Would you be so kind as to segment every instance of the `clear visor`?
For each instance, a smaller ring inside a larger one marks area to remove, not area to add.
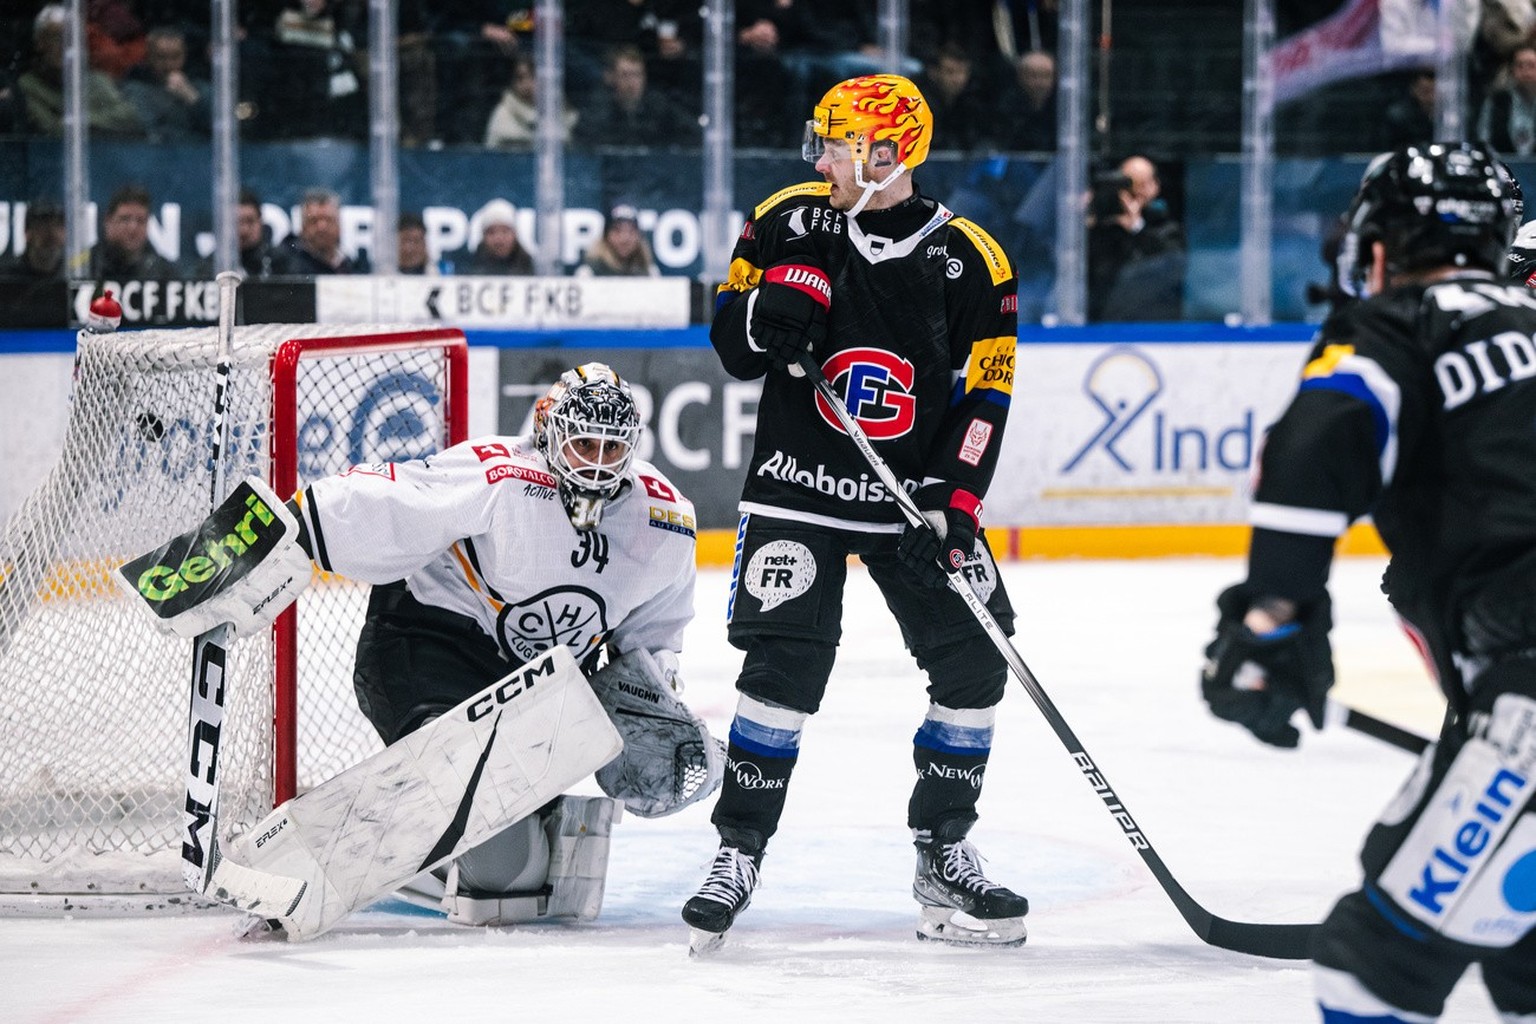
[[[563,478],[576,490],[602,496],[610,496],[617,492],[631,465],[640,429],[638,425],[610,426],[578,421],[571,417],[555,414],[550,421],[551,458]]]
[[[806,120],[802,145],[802,157],[806,162],[817,163],[826,150],[826,139],[815,131],[815,120]]]

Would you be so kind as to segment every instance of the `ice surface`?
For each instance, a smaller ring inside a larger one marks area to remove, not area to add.
[[[917,942],[909,889],[913,855],[903,818],[912,775],[910,741],[927,699],[880,598],[861,570],[850,574],[844,641],[823,710],[809,721],[785,816],[763,865],[763,886],[718,957],[690,961],[679,906],[702,878],[716,847],[705,804],[660,821],[628,817],[615,828],[606,906],[598,922],[485,930],[459,928],[392,903],[355,915],[321,940],[297,946],[235,939],[233,913],[134,919],[0,920],[0,1019],[15,1024],[247,1021],[405,1022],[582,1021],[993,1022],[1256,1024],[1317,1020],[1305,964],[1256,959],[1204,946],[1187,928],[1021,688],[1013,683],[1001,711],[975,839],[994,878],[1031,897],[1030,939],[1022,949],[977,951]],[[1003,572],[1021,617],[1016,646],[1178,880],[1211,912],[1240,921],[1315,922],[1358,879],[1354,855],[1363,832],[1411,767],[1409,756],[1353,731],[1306,732],[1300,751],[1275,751],[1207,715],[1197,697],[1196,668],[1214,619],[1213,594],[1242,574],[1235,559],[1012,563]],[[1340,698],[1424,733],[1436,729],[1440,703],[1376,587],[1382,565],[1371,559],[1342,561],[1333,573]],[[735,706],[732,685],[739,658],[722,637],[726,574],[711,571],[700,579],[698,612],[683,659],[688,699],[722,735]],[[1492,1021],[1493,1013],[1475,972],[1455,992],[1445,1022]]]

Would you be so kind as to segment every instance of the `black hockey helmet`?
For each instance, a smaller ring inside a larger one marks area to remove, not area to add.
[[[1447,266],[1478,268],[1500,273],[1523,208],[1516,183],[1506,167],[1483,146],[1466,141],[1407,146],[1372,159],[1346,215],[1347,227],[1339,252],[1339,284],[1347,294],[1364,298],[1372,242],[1384,243],[1389,275]]]

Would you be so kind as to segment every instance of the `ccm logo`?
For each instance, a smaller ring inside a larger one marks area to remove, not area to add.
[[[554,674],[555,670],[553,659],[545,658],[499,682],[493,690],[469,705],[467,712],[467,720],[473,722],[491,713],[500,705],[505,704],[531,689],[539,677]]]

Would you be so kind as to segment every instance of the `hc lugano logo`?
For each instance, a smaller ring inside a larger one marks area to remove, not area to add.
[[[887,350],[869,347],[844,350],[835,354],[823,363],[822,369],[834,390],[842,394],[847,409],[870,440],[891,440],[908,434],[915,426],[916,397],[912,392],[915,380],[915,368],[911,362]],[[840,433],[844,431],[833,409],[819,393],[816,398],[818,412],[826,423]]]
[[[498,617],[498,636],[506,651],[519,662],[531,661],[555,646],[565,645],[579,661],[607,636],[606,604],[600,594],[585,587],[564,586],[548,589],[519,603],[504,605]]]

